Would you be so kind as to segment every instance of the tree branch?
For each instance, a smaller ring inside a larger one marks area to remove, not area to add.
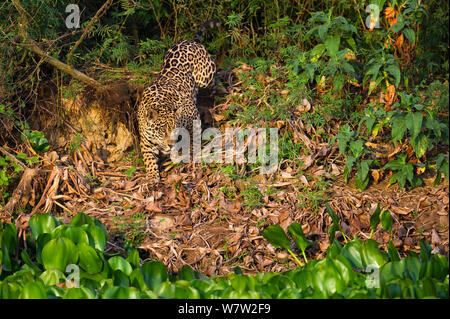
[[[112,0],[107,0],[96,13],[84,30],[83,34],[82,35],[75,44],[74,46],[68,54],[67,57],[67,64],[70,65],[71,63],[72,56],[77,47],[78,47],[86,36],[89,30],[92,26],[95,21],[99,18],[102,13],[108,9],[110,5]]]
[[[34,40],[27,36],[26,42],[22,43],[13,43],[16,45],[21,46],[30,51],[33,52],[42,57],[44,61],[52,65],[62,71],[70,75],[76,79],[94,88],[98,91],[104,91],[104,87],[101,83],[81,72],[73,68],[69,65],[62,62],[50,56],[43,51]]]
[[[52,65],[62,71],[70,75],[76,79],[94,88],[98,91],[101,92],[105,90],[104,86],[100,83],[94,79],[64,63],[50,56],[42,50],[36,42],[28,36],[26,32],[25,27],[28,23],[26,15],[27,13],[18,0],[10,0],[16,8],[24,22],[19,24],[19,30],[18,35],[23,42],[16,42],[12,41],[13,44],[23,47],[28,50],[35,53],[41,57],[44,61]]]

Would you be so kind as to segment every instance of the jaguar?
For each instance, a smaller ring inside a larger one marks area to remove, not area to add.
[[[184,128],[192,133],[193,121],[201,119],[196,104],[198,89],[208,87],[213,80],[216,70],[216,66],[213,59],[201,42],[202,35],[208,29],[216,27],[220,24],[219,19],[212,19],[202,24],[197,30],[193,40],[183,40],[170,47],[164,56],[161,68],[154,82],[144,90],[137,111],[138,128],[140,137],[140,144],[148,182],[155,183],[160,180],[158,161],[160,155],[167,155],[170,151],[173,142],[170,138],[172,131],[177,128]]]

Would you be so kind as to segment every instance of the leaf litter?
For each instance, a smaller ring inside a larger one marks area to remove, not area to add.
[[[27,230],[29,217],[39,212],[50,212],[67,221],[77,213],[83,212],[99,219],[112,235],[107,246],[108,253],[123,251],[124,241],[130,240],[148,254],[148,258],[163,261],[170,271],[176,272],[187,264],[205,275],[218,275],[230,273],[238,265],[245,274],[284,271],[296,267],[295,260],[281,249],[273,247],[261,235],[261,231],[274,223],[285,229],[294,222],[300,223],[304,233],[313,244],[306,249],[308,259],[322,259],[329,245],[327,229],[334,223],[324,207],[327,202],[339,218],[342,230],[347,237],[370,238],[370,217],[378,205],[392,213],[394,244],[403,255],[408,250],[419,251],[419,241],[422,237],[432,243],[433,251],[448,256],[449,186],[447,181],[436,187],[432,186],[432,180],[425,180],[424,186],[408,190],[401,189],[397,184],[388,186],[385,180],[378,181],[363,191],[357,190],[351,183],[347,185],[339,178],[344,166],[338,155],[337,147],[321,142],[312,126],[304,124],[299,116],[284,123],[274,123],[283,131],[291,132],[296,143],[303,143],[308,155],[301,155],[301,168],[291,160],[282,160],[275,174],[263,176],[252,173],[245,177],[245,166],[234,165],[235,175],[221,167],[193,164],[175,165],[168,160],[161,164],[161,183],[151,186],[145,183],[144,167],[133,162],[106,163],[96,154],[91,145],[84,145],[73,153],[60,156],[55,152],[49,152],[39,167],[40,173],[31,187],[31,196],[26,197],[31,208],[31,214],[1,214],[2,221],[9,221],[14,217],[21,235]],[[217,127],[224,128],[230,125],[224,114],[230,101],[226,100],[210,110],[202,104],[199,98],[201,113],[209,113],[211,122]],[[391,235],[379,227],[372,235],[386,249]],[[229,94],[242,94],[238,82],[228,89]],[[312,103],[303,100],[303,111],[309,111]],[[342,234],[337,233],[338,240],[342,240]]]

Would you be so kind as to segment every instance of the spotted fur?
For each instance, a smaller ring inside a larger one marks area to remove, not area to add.
[[[144,90],[137,114],[141,149],[148,178],[150,182],[160,181],[157,161],[160,154],[168,154],[170,150],[170,134],[175,128],[183,127],[192,132],[193,121],[201,119],[196,104],[197,89],[206,87],[212,82],[216,67],[214,61],[201,42],[202,33],[207,29],[218,26],[219,21],[215,19],[206,22],[198,28],[193,41],[185,40],[175,44],[169,49],[165,55],[161,69],[154,83]]]

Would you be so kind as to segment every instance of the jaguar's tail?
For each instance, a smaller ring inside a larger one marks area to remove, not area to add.
[[[201,42],[201,38],[204,31],[211,28],[214,28],[220,25],[220,23],[219,19],[216,18],[216,19],[209,20],[200,25],[194,37],[194,41],[199,43]]]

